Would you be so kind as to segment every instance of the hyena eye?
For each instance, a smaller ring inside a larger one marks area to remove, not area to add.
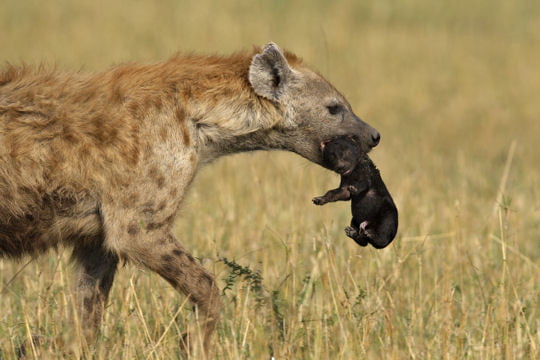
[[[343,106],[338,104],[335,104],[327,106],[328,112],[332,115],[336,115],[342,112],[343,110]]]

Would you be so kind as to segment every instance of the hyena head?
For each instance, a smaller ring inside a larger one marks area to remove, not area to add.
[[[344,96],[320,75],[304,66],[291,67],[284,54],[277,45],[270,43],[263,48],[261,52],[254,56],[249,69],[249,81],[256,94],[277,103],[283,111],[283,120],[275,129],[278,133],[282,148],[295,152],[311,161],[322,164],[322,145],[336,137],[346,135],[351,136],[358,144],[362,152],[366,153],[379,143],[380,137],[379,132],[363,121],[355,114]]]

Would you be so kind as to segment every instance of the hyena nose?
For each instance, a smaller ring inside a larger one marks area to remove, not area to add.
[[[371,134],[371,138],[372,142],[371,146],[374,147],[378,145],[381,137],[379,132],[375,130],[375,132]]]

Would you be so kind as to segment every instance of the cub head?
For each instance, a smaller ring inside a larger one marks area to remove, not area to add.
[[[341,175],[349,175],[355,168],[361,159],[362,153],[358,145],[345,137],[339,137],[327,143],[323,143],[323,166],[336,172]]]
[[[361,152],[366,153],[380,142],[380,133],[363,121],[355,114],[345,97],[320,75],[307,67],[292,54],[284,53],[275,43],[269,43],[258,53],[253,56],[250,66],[248,76],[250,84],[257,95],[273,102],[279,107],[283,115],[283,120],[273,128],[273,136],[280,140],[280,148],[295,152],[311,161],[323,165],[322,145],[336,137],[345,135],[352,137],[359,146]]]

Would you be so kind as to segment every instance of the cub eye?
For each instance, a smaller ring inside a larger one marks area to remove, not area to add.
[[[337,105],[331,105],[327,106],[328,111],[331,115],[335,115],[340,113],[343,111],[343,107],[341,105],[335,104]]]

